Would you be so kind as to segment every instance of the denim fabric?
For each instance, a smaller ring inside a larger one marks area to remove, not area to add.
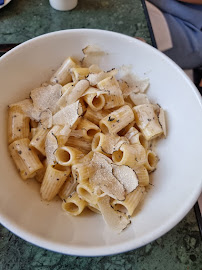
[[[197,67],[202,66],[202,5],[196,5],[183,3],[176,0],[167,0],[169,1],[161,0],[148,0],[162,11],[168,24],[170,31],[173,44],[173,48],[163,52],[176,62],[180,66],[184,69],[196,68]]]

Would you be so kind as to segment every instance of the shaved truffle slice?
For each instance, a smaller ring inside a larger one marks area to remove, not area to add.
[[[25,114],[32,120],[37,121],[35,122],[39,122],[40,118],[41,111],[40,111],[33,106],[33,103],[31,99],[29,98],[27,99],[26,99],[22,101],[9,105],[9,107],[11,107],[15,106],[20,107]]]
[[[125,81],[129,87],[130,88],[126,90],[128,91],[124,93],[125,96],[129,95],[131,93],[136,93],[140,92],[143,93],[148,89],[149,85],[149,80],[148,78],[142,79],[138,78],[137,76],[132,73],[132,66],[127,66],[123,65],[119,70],[120,71],[120,75],[121,79]]]
[[[99,65],[102,59],[102,58],[106,53],[101,50],[98,46],[94,45],[89,45],[83,49],[84,57],[82,61],[83,66],[88,67],[89,67],[94,64],[95,65]]]
[[[57,105],[61,108],[71,104],[75,102],[80,98],[89,86],[89,84],[88,80],[87,80],[83,79],[85,80],[80,80],[75,86],[68,88],[68,89],[60,98],[57,103]]]
[[[112,167],[113,171],[112,169],[113,174],[124,187],[126,191],[127,194],[135,190],[138,185],[138,179],[135,173],[130,167],[123,165],[114,165],[113,163]]]
[[[131,93],[130,96],[131,99],[135,105],[147,104],[151,103],[150,102],[146,94],[140,93],[134,94],[136,93]]]
[[[124,97],[129,95],[130,91],[129,85],[127,84],[128,83],[122,80],[119,80],[118,82],[121,90]]]
[[[102,152],[106,153],[104,154],[109,154],[109,155],[113,153],[113,152],[118,150],[124,142],[125,143],[129,143],[127,138],[123,137],[119,137],[118,135],[114,135],[113,133],[113,135],[108,133],[109,134],[105,134],[105,139],[104,143],[101,148]]]
[[[63,108],[59,111],[53,116],[53,125],[62,125],[69,124],[71,128],[72,127],[73,127],[76,122],[77,122],[78,118],[82,115],[83,111],[82,107],[79,101],[76,102]]]
[[[89,180],[94,186],[98,186],[105,193],[115,199],[122,200],[126,199],[125,198],[125,190],[122,184],[113,176],[111,162],[107,161],[111,159],[109,159],[105,156],[99,153],[95,153],[95,155],[92,160],[91,165],[92,163],[93,168],[95,168],[95,173],[93,174]]]
[[[98,200],[98,205],[105,222],[110,228],[118,233],[119,233],[126,228],[129,223],[130,225],[130,221],[129,219],[125,214],[118,211],[115,211],[110,204],[110,197],[108,196],[103,196],[105,197],[100,197]]]
[[[87,78],[90,83],[90,85],[94,86],[98,84],[101,81],[108,77],[111,77],[116,75],[118,71],[116,69],[112,69],[112,70],[106,72],[102,71],[98,73],[92,73],[87,76]]]
[[[52,113],[49,109],[45,109],[47,110],[42,111],[40,115],[40,122],[42,126],[42,127],[48,129],[46,128],[51,128],[52,126]]]
[[[47,161],[47,164],[54,165],[56,163],[56,159],[54,154],[58,147],[58,143],[57,138],[55,135],[55,134],[58,130],[61,127],[57,126],[54,126],[48,133],[46,137],[45,145],[45,149]]]
[[[160,107],[160,111],[158,116],[159,122],[162,128],[164,136],[166,137],[167,133],[166,126],[165,111],[161,108]]]
[[[102,168],[109,168],[108,164],[109,165],[112,164],[112,160],[106,156],[98,152],[94,152],[92,160],[94,167],[95,165],[97,169]],[[111,172],[111,169],[110,170]]]
[[[61,92],[62,86],[58,84],[54,84],[56,85],[49,85],[45,87],[43,87],[37,88],[31,91],[30,97],[32,98],[34,107],[42,111],[48,109],[49,109],[53,112],[55,111],[57,102],[61,96]]]
[[[93,64],[89,67],[89,72],[92,73],[99,73],[103,70],[101,69],[100,68],[98,65]]]

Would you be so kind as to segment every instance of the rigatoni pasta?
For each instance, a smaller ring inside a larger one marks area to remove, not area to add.
[[[90,57],[95,58],[97,51],[93,46],[88,46],[83,50],[84,56],[83,61],[78,61],[68,57],[50,79],[50,83],[32,90],[30,98],[11,105],[8,111],[8,137],[9,151],[23,180],[35,177],[40,187],[40,192],[43,200],[51,201],[58,195],[62,202],[62,207],[65,212],[74,216],[81,214],[86,208],[102,215],[105,221],[111,229],[120,232],[128,226],[130,219],[144,196],[150,183],[149,174],[155,170],[159,159],[153,147],[155,140],[166,134],[166,120],[164,110],[158,105],[151,103],[144,92],[148,85],[148,81],[138,94],[138,87],[133,88],[127,81],[116,77],[118,70],[103,71],[99,66],[90,64]],[[98,48],[98,56],[103,55]]]
[[[49,165],[48,165],[43,179],[40,191],[42,198],[49,201],[53,199],[58,193],[60,189],[61,188],[70,172],[70,168],[68,167]]]
[[[62,207],[66,212],[74,216],[76,216],[82,213],[84,209],[87,205],[87,202],[79,197],[77,193],[75,191],[73,194],[68,197],[68,198],[63,200]]]
[[[43,168],[43,166],[38,156],[36,151],[30,146],[30,140],[26,138],[24,139],[17,140],[10,144],[9,147],[10,153],[19,171],[22,178],[22,179],[27,180],[25,179],[31,178],[35,175],[37,171]]]
[[[11,143],[16,140],[25,138],[29,138],[30,130],[29,126],[30,118],[24,113],[20,107],[16,106],[13,106],[9,108],[8,113],[8,142]]]

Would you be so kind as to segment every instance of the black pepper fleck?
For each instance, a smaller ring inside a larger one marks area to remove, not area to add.
[[[112,121],[116,119],[115,118],[111,118],[111,116],[109,116],[108,121]]]
[[[21,149],[19,152],[18,150],[18,154],[21,155],[22,153]]]

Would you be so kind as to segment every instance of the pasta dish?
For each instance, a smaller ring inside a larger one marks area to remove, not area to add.
[[[102,215],[107,225],[118,233],[127,227],[135,210],[144,197],[146,188],[150,183],[149,174],[155,170],[159,159],[152,146],[156,140],[166,136],[165,111],[157,104],[152,104],[145,93],[149,85],[148,79],[140,79],[130,76],[120,76],[118,68],[104,71],[96,63],[96,58],[102,57],[103,53],[100,49],[90,45],[83,49],[84,58],[79,62],[69,56],[54,74],[48,83],[44,83],[41,87],[32,90],[29,98],[10,105],[8,111],[8,138],[9,150],[22,179],[35,178],[40,184],[40,192],[43,200],[51,201],[57,195],[61,198],[63,210],[72,215],[76,216],[82,213],[85,208]]]

